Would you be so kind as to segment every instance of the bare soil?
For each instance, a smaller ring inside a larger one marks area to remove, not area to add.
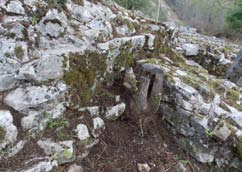
[[[84,160],[82,164],[86,172],[137,172],[137,163],[147,163],[152,167],[151,172],[181,172],[178,164],[181,163],[187,168],[188,172],[197,172],[197,168],[202,169],[203,172],[207,170],[200,164],[194,164],[194,160],[183,151],[179,147],[176,143],[175,139],[169,131],[165,128],[164,128],[161,120],[156,121],[156,123],[150,124],[149,128],[145,131],[143,137],[142,134],[141,127],[135,123],[127,119],[125,120],[119,120],[114,122],[110,122],[106,123],[106,129],[100,138],[100,143],[93,148],[92,149],[88,157]]]

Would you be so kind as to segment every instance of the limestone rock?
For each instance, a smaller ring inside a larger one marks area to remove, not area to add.
[[[6,12],[13,13],[23,15],[25,14],[25,11],[22,4],[19,0],[11,0],[9,4],[8,3],[6,10],[8,11]]]
[[[41,161],[37,163],[32,166],[20,171],[21,172],[44,172],[42,171],[46,172],[50,172],[53,168],[57,166],[57,164],[54,160],[54,162],[52,162],[49,160],[43,160],[45,161]]]
[[[12,157],[16,155],[18,153],[23,149],[27,142],[26,140],[20,140],[15,146],[8,150],[7,155],[7,157]]]
[[[82,166],[81,166],[74,164],[69,167],[68,172],[83,172],[83,170]]]
[[[77,134],[78,139],[82,141],[87,140],[89,137],[90,139],[90,136],[87,126],[83,124],[79,124],[79,126],[78,124],[75,130]]]
[[[49,10],[46,15],[40,22],[38,28],[39,32],[40,32],[44,35],[56,38],[58,38],[62,32],[63,33],[65,30],[65,28],[67,24],[67,18],[65,14],[66,13],[60,12],[60,13],[55,9],[51,9],[53,10]]]
[[[22,88],[18,88],[15,90],[11,92],[5,97],[4,102],[8,105],[12,107],[16,110],[22,112],[26,112],[32,107],[36,107],[57,99],[58,96],[60,96],[60,92],[59,91],[56,87],[52,87],[42,86],[43,87],[37,86],[30,86],[32,87]]]
[[[184,150],[185,149],[191,156],[192,156],[198,161],[202,163],[212,163],[214,160],[214,150],[210,150],[202,145],[201,143],[190,140],[184,139],[182,139],[179,141]]]
[[[101,108],[98,106],[95,106],[91,107],[87,107],[78,109],[78,111],[83,112],[88,111],[89,113],[92,117],[97,116],[101,115],[100,114],[100,112]]]
[[[126,107],[126,104],[124,103],[119,103],[121,104],[117,104],[116,106],[111,107],[107,107],[105,115],[105,118],[109,120],[115,120],[119,118],[124,112]]]
[[[12,88],[17,84],[17,80],[15,79],[15,75],[13,74],[2,74],[4,75],[0,75],[0,92],[3,91],[4,91],[8,90]]]
[[[72,140],[59,142],[57,143],[53,142],[49,140],[39,140],[37,143],[39,147],[43,149],[46,155],[52,156],[53,158],[57,160],[58,164],[63,164],[71,162],[75,160],[74,148],[73,147],[73,142]]]
[[[0,111],[0,136],[1,134],[0,143],[0,150],[4,149],[7,145],[12,144],[17,140],[18,131],[16,127],[13,123],[13,117],[10,112],[11,111],[1,110]]]
[[[27,116],[23,117],[21,120],[21,126],[22,126],[24,130],[35,129],[39,130],[43,130],[46,126],[48,122],[49,121],[53,119],[60,118],[62,115],[65,109],[65,108],[62,103],[58,104],[54,104],[51,110],[41,111],[34,111],[32,110],[28,112]]]
[[[220,121],[222,122],[219,122],[217,126],[216,126],[212,132],[212,134],[219,138],[220,139],[224,141],[226,141],[231,134],[232,133],[228,126],[227,125],[225,121]]]
[[[103,120],[99,117],[97,117],[93,119],[93,129],[92,134],[94,137],[98,137],[101,133],[102,130],[105,129],[105,125]]]
[[[184,43],[183,48],[185,51],[185,55],[188,56],[194,56],[198,55],[199,51],[199,49],[198,45],[190,44],[185,44]]]
[[[151,169],[149,165],[147,164],[142,164],[138,163],[137,166],[139,172],[149,172]]]

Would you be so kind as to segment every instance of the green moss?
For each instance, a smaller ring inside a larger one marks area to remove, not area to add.
[[[49,172],[65,172],[65,169],[61,166],[57,166],[59,167],[53,167],[51,171]]]
[[[73,0],[73,2],[79,5],[84,6],[84,0]]]
[[[175,84],[176,82],[174,79],[172,74],[166,73],[164,75],[164,80],[169,81],[167,82]]]
[[[187,76],[180,76],[180,78],[182,81],[183,82],[188,85],[196,89],[199,88],[199,87],[201,83],[197,82],[194,78]]]
[[[73,154],[72,152],[67,149],[64,149],[63,154],[67,159],[68,159],[72,158]]]
[[[134,54],[131,49],[132,45],[132,42],[129,42],[121,46],[120,51],[120,52],[119,56],[116,57],[114,61],[114,68],[115,70],[119,70],[123,67],[125,68],[133,66],[135,61],[134,60]]]
[[[37,1],[36,0],[36,5],[35,3],[36,9],[32,15],[31,22],[34,26],[36,24],[40,21],[40,19],[44,17],[49,9],[50,6],[47,5],[43,3],[41,3]],[[48,0],[47,2],[52,5],[53,4],[54,6],[54,0]]]
[[[1,127],[0,128],[0,142],[1,144],[4,140],[6,135],[6,131]]]
[[[224,80],[216,79],[209,79],[208,84],[210,92],[210,98],[214,98],[215,94],[218,93],[221,97],[225,97],[223,96],[225,91],[226,91],[225,88],[222,83],[223,81]]]
[[[129,19],[125,19],[125,22],[127,26],[131,32],[135,30],[135,26],[134,25]]]
[[[224,98],[228,104],[232,106],[241,111],[242,111],[242,106],[238,104],[237,103],[238,99],[239,101],[240,95],[240,94],[238,90],[229,89],[228,91],[227,89],[227,93],[225,98]]]
[[[69,63],[70,67],[69,70],[64,72],[64,74],[63,78],[67,85],[71,86],[70,92],[69,92],[72,99],[72,102],[76,105],[85,105],[90,102],[94,92],[94,88],[93,88],[96,78],[98,81],[99,77],[102,77],[105,72],[107,67],[106,64],[106,58],[103,56],[99,54],[92,52],[86,52],[85,55],[75,54],[69,54]],[[64,66],[66,63],[64,59],[64,61]]]
[[[159,31],[155,33],[154,48],[153,57],[156,58],[160,56],[160,54],[164,54],[174,62],[173,66],[174,65],[179,67],[182,66],[180,65],[185,63],[185,59],[180,55],[173,50],[172,49],[168,44],[171,38],[171,36],[170,34],[165,32],[166,31]]]
[[[95,140],[93,139],[95,138],[90,137],[84,140],[80,141],[80,144],[83,146],[87,146],[93,144]]]
[[[149,58],[147,61],[147,63],[154,64],[159,64],[161,60],[156,58]]]
[[[201,120],[204,119],[204,115],[200,114],[195,112],[194,115]]]
[[[141,28],[141,26],[139,22],[133,22],[133,25],[136,31],[139,31]]]
[[[24,50],[22,46],[16,46],[15,49],[15,51],[14,51],[17,58],[20,58],[18,59],[22,60],[24,56]]]
[[[242,163],[242,137],[239,137],[237,141],[236,148],[236,153],[237,153],[240,160]]]
[[[47,127],[50,129],[55,129],[60,127],[64,127],[64,128],[69,126],[69,121],[67,119],[63,118],[56,118],[58,119],[53,119],[48,122]]]
[[[235,101],[238,101],[240,96],[239,91],[233,90],[234,89],[229,89],[227,92],[226,98],[229,100],[237,102]]]

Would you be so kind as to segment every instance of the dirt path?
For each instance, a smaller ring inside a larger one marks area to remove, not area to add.
[[[179,167],[179,163],[183,165],[187,168],[188,172],[196,171],[196,168],[193,163],[193,160],[179,148],[173,136],[168,130],[164,128],[161,120],[156,121],[156,123],[151,123],[149,127],[144,130],[144,135],[142,138],[142,133],[140,127],[128,119],[124,120],[120,120],[113,122],[106,123],[106,129],[100,138],[100,143],[92,149],[88,157],[84,160],[82,164],[86,172],[137,172],[137,163],[148,163],[151,168],[151,172],[181,172],[181,169]]]

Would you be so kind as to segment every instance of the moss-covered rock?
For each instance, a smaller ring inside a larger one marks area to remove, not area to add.
[[[132,48],[132,42],[127,42],[127,43],[121,46],[119,50],[120,50],[120,54],[116,57],[113,64],[114,66],[114,70],[118,70],[118,72],[121,68],[125,68],[133,66],[135,61],[134,57],[134,53],[131,48]]]
[[[0,128],[0,142],[1,144],[4,140],[6,135],[6,131],[1,127]]]
[[[106,70],[106,58],[103,56],[97,53],[93,52],[86,52],[85,55],[75,54],[69,54],[69,70],[66,70],[63,77],[64,81],[71,87],[70,92],[70,94],[75,105],[84,105],[91,101],[91,99],[94,93],[95,87],[95,82],[99,80],[104,74]],[[66,67],[66,63],[64,60],[64,66],[62,67]]]
[[[20,58],[18,59],[22,60],[24,56],[24,50],[22,46],[16,46],[14,51],[17,58]]]

